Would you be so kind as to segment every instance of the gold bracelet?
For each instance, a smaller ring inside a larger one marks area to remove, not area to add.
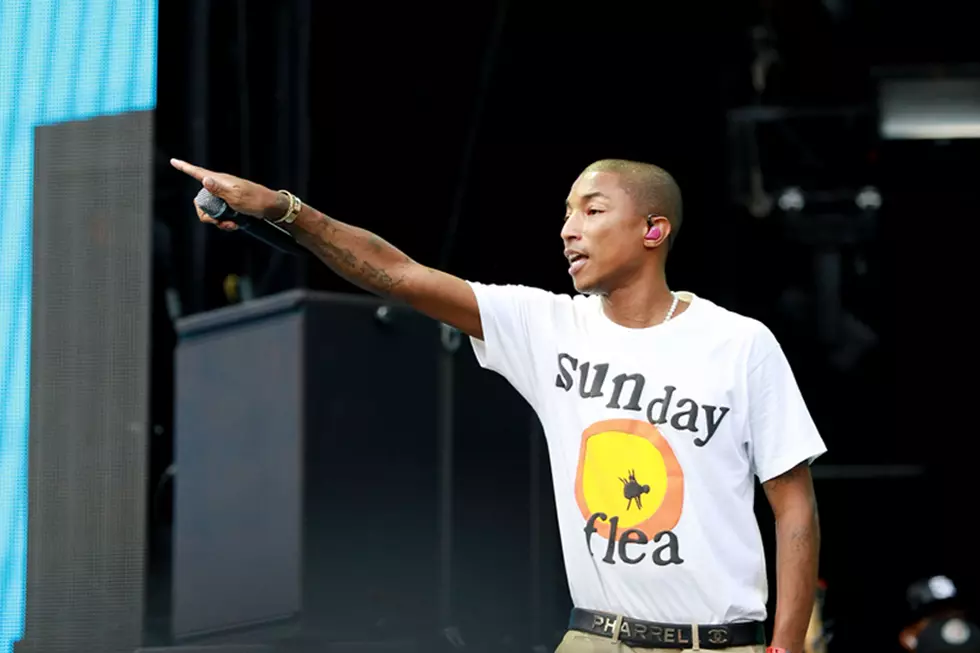
[[[276,224],[285,222],[285,223],[290,224],[295,221],[302,209],[302,201],[287,190],[279,190],[278,192],[286,195],[289,201],[289,207],[285,215],[281,218],[275,221]]]

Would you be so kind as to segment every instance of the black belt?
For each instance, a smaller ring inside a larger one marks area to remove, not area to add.
[[[650,622],[624,617],[620,625],[619,640],[628,646],[637,647],[679,649],[694,648],[693,626]],[[764,627],[760,621],[716,625],[698,625],[698,642],[701,649],[712,649],[760,645],[765,645]],[[569,625],[569,629],[612,638],[614,633],[618,616],[614,614],[573,608]]]

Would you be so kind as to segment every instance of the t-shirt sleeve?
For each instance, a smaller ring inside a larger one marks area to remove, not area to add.
[[[470,338],[472,346],[480,367],[494,371],[502,376],[533,406],[537,406],[537,396],[540,391],[537,379],[547,354],[547,347],[552,329],[553,309],[556,296],[544,290],[517,285],[487,285],[470,282],[478,302],[483,334],[483,339]]]
[[[788,471],[802,462],[811,463],[826,451],[826,447],[808,410],[786,356],[772,333],[766,328],[753,349],[760,352],[757,361],[750,362],[751,370],[748,378],[749,418],[752,456],[755,473],[763,483]]]

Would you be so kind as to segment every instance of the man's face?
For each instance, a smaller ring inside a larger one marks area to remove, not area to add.
[[[584,172],[573,185],[566,201],[566,218],[561,233],[566,255],[570,263],[569,270],[576,290],[583,293],[606,293],[615,288],[639,268],[644,259],[643,237],[647,230],[646,220],[636,209],[632,199],[621,186],[615,172]]]

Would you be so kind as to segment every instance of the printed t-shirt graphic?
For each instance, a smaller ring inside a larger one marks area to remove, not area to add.
[[[629,537],[638,542],[654,540],[658,534],[676,526],[683,510],[683,473],[670,445],[653,424],[636,420],[614,419],[596,422],[583,432],[575,485],[576,500],[583,516],[602,537],[609,539],[615,528],[621,531],[619,537]]]

